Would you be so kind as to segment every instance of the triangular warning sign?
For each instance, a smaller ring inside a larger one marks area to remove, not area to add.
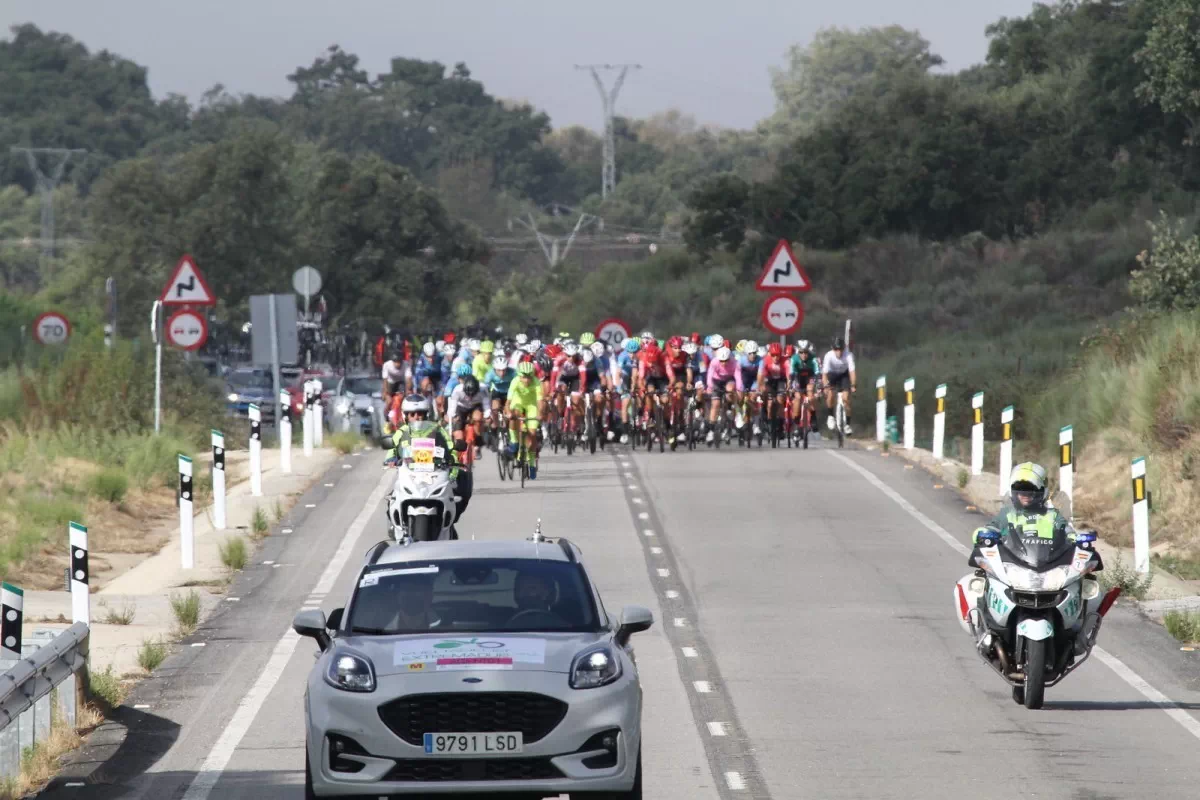
[[[160,299],[164,305],[193,305],[208,306],[215,305],[216,299],[192,257],[185,254],[178,263],[164,289]]]
[[[756,283],[756,289],[764,291],[781,291],[779,290],[806,292],[811,290],[812,284],[803,267],[796,259],[787,240],[780,239]]]

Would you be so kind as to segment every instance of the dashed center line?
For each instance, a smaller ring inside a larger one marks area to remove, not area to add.
[[[727,736],[727,734],[724,722],[717,722],[708,722],[707,725],[710,735],[717,737]]]
[[[711,684],[707,681],[695,681],[694,686],[697,692],[704,694],[711,693]]]
[[[698,654],[696,649],[692,647],[682,647],[681,650],[683,654],[686,658],[696,658]]]
[[[725,775],[726,782],[729,788],[734,791],[745,791],[746,787],[745,782],[739,772],[726,772]]]

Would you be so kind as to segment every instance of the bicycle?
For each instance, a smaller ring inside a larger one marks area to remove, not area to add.
[[[517,421],[519,430],[518,443],[518,451],[515,457],[515,466],[509,466],[511,470],[519,470],[521,487],[523,489],[529,477],[529,451],[526,443],[530,433],[525,429],[527,421],[540,422],[539,418],[530,418],[522,416],[513,416],[513,420]],[[533,434],[537,450],[533,453],[534,467],[539,465],[540,442],[538,441],[540,434],[540,427],[538,432]],[[514,478],[510,470],[509,479]]]
[[[838,447],[843,449],[844,445],[845,413],[843,397],[841,392],[837,392],[837,401],[835,411],[835,427],[837,435]]]
[[[584,398],[585,411],[584,412],[584,437],[590,453],[595,454],[597,447],[597,443],[598,436],[594,408],[592,402],[592,397],[590,393],[585,393]]]

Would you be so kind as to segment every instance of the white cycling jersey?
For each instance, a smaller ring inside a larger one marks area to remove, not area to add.
[[[855,370],[855,364],[853,354],[848,351],[843,351],[843,357],[839,358],[835,355],[834,350],[830,350],[825,354],[822,364],[822,375],[841,375]]]
[[[403,383],[405,379],[411,375],[411,371],[405,363],[389,360],[384,363],[382,369],[382,379],[391,383]]]
[[[469,412],[483,408],[487,399],[487,392],[481,387],[480,391],[474,396],[468,396],[465,392],[463,387],[460,383],[452,391],[447,404],[448,418],[452,420],[459,414]]]

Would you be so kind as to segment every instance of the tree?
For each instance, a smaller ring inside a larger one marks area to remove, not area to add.
[[[1153,23],[1146,37],[1145,47],[1135,55],[1135,59],[1144,69],[1146,79],[1137,87],[1138,98],[1155,103],[1167,114],[1178,113],[1187,120],[1189,129],[1188,144],[1196,144],[1197,127],[1200,123],[1200,7],[1192,0],[1146,0],[1153,10]]]
[[[1152,248],[1136,257],[1142,268],[1132,272],[1129,286],[1131,295],[1144,306],[1156,310],[1192,311],[1200,307],[1200,238],[1196,235],[1185,236],[1184,221],[1171,219],[1165,212],[1160,212],[1159,221],[1149,223],[1152,234]]]
[[[833,27],[820,30],[808,46],[792,45],[787,54],[787,65],[784,69],[772,68],[771,79],[778,108],[765,125],[776,140],[788,139],[808,131],[851,98],[863,93],[878,97],[888,92],[891,78],[927,73],[930,68],[942,64],[944,59],[929,51],[929,43],[917,32],[894,25],[853,30]]]

